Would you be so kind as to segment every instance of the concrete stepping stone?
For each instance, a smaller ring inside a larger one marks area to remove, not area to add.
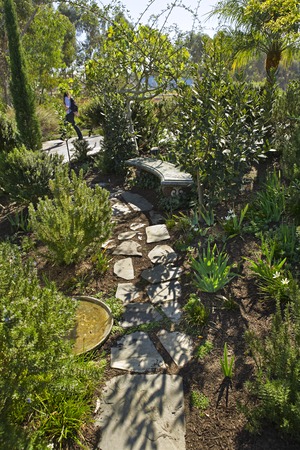
[[[128,205],[124,204],[124,202],[114,198],[115,199],[111,199],[112,208],[112,212],[113,216],[117,217],[121,216],[125,216],[132,213],[132,211]]]
[[[116,244],[114,240],[112,239],[110,239],[106,241],[101,245],[101,248],[106,249],[110,249],[116,247]]]
[[[182,274],[183,270],[181,267],[177,267],[173,265],[158,265],[154,267],[143,271],[142,270],[141,277],[143,278],[149,282],[154,284],[164,282],[169,280],[176,279]]]
[[[133,241],[129,240],[131,241],[124,241],[119,245],[117,246],[113,252],[113,255],[136,256],[142,256],[142,254],[138,249],[141,245],[137,242]]]
[[[118,236],[118,240],[128,240],[134,238],[136,236],[136,232],[134,231],[128,231],[126,232],[120,233]]]
[[[178,257],[176,253],[170,246],[166,245],[156,245],[148,254],[148,256],[152,263],[157,264],[165,264],[172,263],[176,262],[176,261]]]
[[[161,321],[162,317],[160,313],[149,303],[131,303],[126,306],[125,311],[123,315],[123,320],[121,320],[120,324],[123,328],[127,328],[144,324],[154,322]]]
[[[125,191],[123,191],[121,195],[122,195],[123,199],[128,203],[133,210],[138,211],[145,212],[149,211],[153,209],[153,205],[144,198],[138,194],[135,194],[131,192]]]
[[[118,341],[116,347],[112,347],[111,352],[111,367],[114,368],[142,373],[160,368],[165,368],[166,366],[163,359],[154,346],[147,333],[138,331],[125,336]]]
[[[165,315],[173,322],[176,323],[180,321],[182,316],[182,312],[180,303],[177,301],[167,301],[169,302],[162,303],[160,306]]]
[[[133,231],[136,231],[140,229],[141,228],[146,226],[146,224],[142,223],[133,223],[130,225],[130,229]]]
[[[119,283],[117,287],[117,290],[115,296],[124,302],[125,304],[130,302],[138,298],[142,295],[142,291],[139,290],[134,284],[130,283]]]
[[[100,411],[95,420],[95,426],[101,428],[101,437],[96,449],[108,450],[186,450],[185,435],[186,431],[184,411],[184,400],[182,379],[179,375],[157,374],[126,374],[112,378],[106,383],[103,390],[100,405]]]
[[[124,259],[117,261],[114,265],[114,272],[117,276],[126,280],[129,280],[134,279],[134,271],[132,262],[132,258],[124,258]]]
[[[153,284],[147,287],[146,292],[150,299],[151,303],[155,304],[173,301],[181,297],[181,287],[180,283],[176,280],[172,280],[166,282],[157,284]]]
[[[178,367],[182,367],[186,364],[192,359],[194,346],[192,338],[183,333],[177,332],[169,332],[165,330],[162,330],[157,333],[157,335],[163,346],[177,365]]]
[[[165,240],[170,239],[170,237],[169,233],[165,224],[159,224],[157,225],[153,225],[146,227],[147,243],[151,243],[158,242]]]

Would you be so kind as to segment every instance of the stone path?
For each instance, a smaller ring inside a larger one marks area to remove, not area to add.
[[[132,327],[132,332],[121,337],[111,349],[110,362],[111,367],[124,371],[124,375],[114,377],[105,384],[96,414],[95,426],[100,428],[100,438],[97,449],[104,450],[185,450],[185,430],[184,399],[182,379],[179,375],[168,374],[168,365],[171,361],[181,369],[193,356],[193,340],[182,332],[176,331],[176,327],[181,320],[182,312],[179,300],[181,296],[180,276],[184,270],[177,265],[177,254],[167,242],[170,238],[166,225],[161,223],[162,217],[153,210],[153,206],[139,195],[128,192],[119,192],[111,198],[115,220],[128,220],[128,230],[113,237],[106,245],[117,259],[113,264],[114,273],[120,280],[116,288],[116,297],[123,301],[125,309],[120,325],[129,331]],[[161,329],[156,335],[162,347],[157,347],[146,331],[136,331],[136,326],[150,324],[154,322],[162,322]],[[141,272],[139,287],[129,280],[136,280],[135,265],[136,258],[140,258],[146,252],[149,259],[149,267]],[[163,321],[167,319],[173,323],[172,332],[164,329]],[[127,219],[132,212],[136,212],[134,222]],[[145,211],[150,219],[150,226],[144,215]],[[140,212],[143,221],[136,217]],[[147,243],[142,248],[141,240]]]

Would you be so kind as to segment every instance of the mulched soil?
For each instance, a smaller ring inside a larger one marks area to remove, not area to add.
[[[239,275],[221,294],[229,296],[236,302],[236,309],[225,309],[215,294],[200,294],[201,301],[209,307],[211,312],[208,327],[193,335],[196,346],[209,339],[213,344],[212,352],[200,360],[196,357],[181,370],[164,354],[170,364],[165,373],[179,373],[183,378],[186,419],[186,450],[226,449],[257,450],[292,450],[300,449],[300,445],[283,438],[271,424],[264,423],[260,434],[252,435],[247,430],[247,420],[239,408],[239,404],[255,407],[254,400],[249,397],[245,385],[246,381],[253,379],[255,374],[253,361],[248,354],[244,338],[245,331],[251,330],[260,335],[264,335],[268,331],[273,307],[259,298],[255,284],[245,262],[241,263],[243,256],[251,257],[257,249],[257,240],[251,235],[233,238],[226,247],[231,260],[241,264],[239,268]],[[35,256],[40,274],[44,274],[51,280],[55,280],[60,289],[69,295],[82,294],[92,295],[100,291],[107,295],[113,295],[120,280],[114,275],[112,262],[104,277],[96,273],[94,263],[88,258],[77,266],[57,267],[47,261],[44,255],[45,249],[39,245],[39,251]],[[235,357],[234,375],[226,406],[224,386],[220,363],[225,341]],[[10,205],[5,198],[1,198],[0,235],[4,238],[12,233],[7,215],[16,209],[15,205]],[[105,351],[108,364],[102,382],[125,372],[110,368],[109,363],[110,349],[118,337],[117,333],[110,336],[98,353],[99,357]],[[209,400],[209,407],[202,413],[191,405],[191,390],[200,390]],[[118,223],[113,234],[128,231],[130,223],[134,221],[148,221],[148,215],[133,213],[131,217]],[[149,267],[148,246],[142,257],[134,259],[136,277],[133,283],[140,282],[139,277],[142,270]],[[99,438],[100,430],[96,430],[90,425],[84,430],[85,442],[89,449],[94,449]],[[190,293],[196,292],[187,270],[181,281],[183,292],[181,303],[185,303]],[[132,190],[143,196],[157,207],[158,199],[154,191],[134,188]],[[111,188],[123,187],[123,178],[110,178]],[[171,231],[171,241],[167,243],[173,246],[179,236]],[[221,218],[231,205],[225,206],[216,215]],[[154,329],[150,334],[151,339],[159,347]],[[180,259],[187,268],[187,262],[183,252]],[[95,182],[100,179],[94,176],[89,180]],[[108,256],[116,260],[117,256],[113,258],[108,249]],[[251,197],[251,192],[243,195]],[[243,197],[244,202],[249,200]]]

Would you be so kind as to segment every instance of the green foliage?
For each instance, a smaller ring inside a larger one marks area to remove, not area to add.
[[[176,147],[177,163],[182,166],[185,171],[191,173],[199,186],[203,186],[204,193],[208,196],[208,203],[213,206],[218,200],[232,196],[232,191],[236,192],[242,181],[243,176],[254,162],[265,156],[267,129],[264,116],[264,97],[252,85],[248,84],[240,77],[233,78],[224,50],[225,45],[221,39],[215,39],[211,48],[207,47],[199,72],[193,74],[194,86],[179,85],[178,90],[179,113],[176,122]]]
[[[202,393],[196,390],[193,390],[191,393],[191,405],[199,410],[200,416],[203,416],[203,411],[208,408],[209,404],[209,399]]]
[[[274,245],[274,259],[278,260],[286,257],[289,264],[299,261],[299,254],[300,240],[299,229],[293,224],[287,224],[283,223],[278,226],[275,230],[271,230],[267,235],[266,240],[270,240],[270,246]]]
[[[36,210],[31,203],[29,209],[30,223],[33,231],[39,239],[47,245],[51,256],[57,264],[70,264],[76,262],[82,258],[90,245],[100,245],[108,239],[112,228],[111,217],[112,212],[109,197],[109,192],[103,189],[99,186],[95,186],[95,189],[90,188],[84,180],[82,170],[77,178],[74,171],[68,176],[67,169],[57,171],[55,179],[50,181],[50,188],[53,199],[47,197],[43,200],[41,199],[37,205]]]
[[[229,263],[228,265],[229,257],[225,252],[219,251],[215,243],[211,249],[211,242],[208,240],[207,246],[207,250],[203,249],[202,255],[198,255],[198,258],[191,258],[191,267],[194,271],[194,283],[197,288],[204,292],[216,292],[221,289],[233,279],[237,275],[231,271],[232,267]]]
[[[208,323],[210,313],[208,308],[205,307],[198,296],[194,294],[191,294],[187,302],[183,308],[187,321],[190,325],[195,326],[201,329]]]
[[[57,155],[49,155],[41,151],[37,151],[27,150],[23,147],[15,149],[8,153],[0,153],[0,185],[3,190],[8,193],[11,199],[20,203],[30,204],[28,202],[36,203],[38,199],[49,193],[49,180],[53,178],[57,167],[61,165],[64,157]]]
[[[113,296],[105,298],[102,298],[102,299],[110,308],[114,319],[119,320],[120,320],[125,310],[124,304],[122,300]]]
[[[248,204],[241,210],[239,218],[234,211],[235,210],[229,210],[227,215],[222,223],[223,228],[225,231],[228,238],[232,238],[241,234],[242,230],[242,225],[248,210]]]
[[[92,149],[89,145],[88,141],[87,141],[83,139],[78,139],[72,142],[74,148],[74,152],[72,156],[72,160],[73,159],[77,162],[82,162],[86,161],[88,157],[87,153]]]
[[[0,112],[0,152],[8,152],[12,150],[16,147],[18,146],[18,137],[17,133],[13,124],[4,114]]]
[[[294,180],[290,185],[287,190],[287,199],[286,197],[287,209],[288,213],[290,214],[295,221],[296,225],[300,225],[300,180]]]
[[[21,211],[17,211],[13,214],[8,216],[8,219],[12,228],[13,232],[16,232],[21,231],[26,232],[30,231],[30,228],[28,222],[28,212],[23,209],[19,210]]]
[[[197,357],[201,360],[205,358],[205,356],[209,354],[212,350],[214,348],[213,343],[207,340],[205,342],[198,347],[196,351]]]
[[[109,268],[109,264],[111,260],[109,259],[105,249],[101,249],[101,250],[94,255],[93,254],[92,260],[95,265],[96,269],[96,270],[100,275],[104,275],[107,271]]]
[[[261,247],[263,258],[259,258],[255,261],[247,258],[246,259],[250,264],[250,268],[256,276],[258,280],[257,284],[259,291],[263,296],[272,300],[278,300],[284,302],[292,299],[296,285],[290,272],[282,268],[286,262],[286,258],[275,260],[274,255],[276,246],[276,242],[272,240],[273,241],[265,240],[262,236],[262,247]]]
[[[29,83],[28,79],[26,62],[20,38],[20,33],[18,28],[18,24],[15,7],[13,0],[4,0],[4,14],[9,46],[9,50],[11,74],[11,90],[18,129],[22,143],[29,149],[34,150],[40,150],[42,146],[41,141],[41,133],[36,113],[34,96],[33,91]]]
[[[256,380],[248,383],[251,394],[259,399],[259,403],[255,405],[255,409],[245,408],[251,427],[256,431],[268,422],[275,426],[284,434],[289,435],[300,442],[300,345],[300,321],[299,294],[294,297],[294,302],[286,305],[283,313],[279,302],[273,319],[271,329],[264,339],[250,332],[246,336],[248,344],[256,365],[257,371]]]
[[[80,117],[86,128],[88,128],[92,132],[96,128],[102,127],[104,122],[104,108],[103,101],[97,97],[92,99],[86,104],[85,104],[81,110]]]
[[[299,162],[300,154],[300,102],[299,98],[300,80],[294,80],[288,84],[286,91],[281,92],[277,96],[274,106],[274,119],[276,122],[276,126],[274,130],[274,145],[276,149],[280,154],[280,164],[284,176],[290,180],[295,180],[300,178]]]
[[[279,222],[281,217],[285,211],[285,203],[286,191],[285,187],[281,183],[281,174],[275,171],[268,174],[265,182],[261,190],[257,194],[257,196],[254,202],[253,209],[252,219],[258,227],[262,228],[268,224],[272,222]]]
[[[126,160],[136,156],[136,152],[135,145],[130,132],[129,123],[124,111],[124,102],[120,96],[116,95],[110,99],[106,99],[103,108],[104,113],[103,130],[104,136],[103,147],[104,153],[99,155],[102,165],[103,172],[124,173],[126,169],[124,163]]]
[[[230,358],[230,362],[229,360],[227,347],[227,343],[225,341],[223,352],[223,357],[221,358],[220,359],[221,368],[225,379],[226,378],[232,379],[233,373],[234,355]]]
[[[4,242],[0,247],[0,375],[0,412],[1,416],[0,433],[1,448],[18,448],[45,448],[50,439],[54,443],[64,444],[68,438],[76,438],[86,418],[94,388],[94,377],[98,376],[103,368],[96,364],[78,359],[71,352],[72,343],[65,338],[73,327],[76,303],[58,292],[54,284],[50,283],[45,287],[40,287],[33,261],[23,261],[17,247]],[[28,446],[31,441],[32,447]]]

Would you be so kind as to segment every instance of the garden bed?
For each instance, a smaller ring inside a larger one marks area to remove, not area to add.
[[[254,363],[247,351],[244,334],[248,329],[261,336],[267,335],[270,325],[271,316],[274,312],[274,303],[261,299],[258,293],[255,281],[244,258],[253,258],[258,249],[258,239],[251,234],[244,234],[228,240],[226,248],[231,260],[238,267],[239,275],[219,293],[231,298],[232,302],[227,304],[217,298],[216,294],[200,293],[201,300],[210,310],[209,324],[198,333],[193,332],[193,338],[196,346],[210,342],[213,346],[206,355],[200,358],[196,358],[179,370],[175,364],[170,364],[165,373],[182,375],[184,388],[186,423],[186,450],[215,449],[249,449],[262,450],[270,447],[274,450],[299,449],[299,445],[291,440],[283,439],[279,432],[269,424],[265,424],[260,434],[252,435],[246,429],[247,421],[237,404],[256,407],[245,388],[245,382],[254,378]],[[94,262],[88,258],[80,263],[66,267],[54,266],[45,259],[43,246],[39,244],[38,253],[32,253],[36,261],[39,275],[45,274],[49,280],[54,280],[60,290],[69,295],[94,295],[101,292],[104,298],[113,296],[119,279],[114,275],[112,260],[104,276],[95,272]],[[227,407],[225,400],[225,392],[221,395],[223,377],[220,364],[225,341],[235,357],[234,373]],[[96,359],[105,351],[107,362],[104,381],[125,372],[110,368],[109,361],[110,349],[119,337],[119,333],[115,331],[96,353]],[[183,306],[190,294],[195,292],[184,250],[179,253],[181,262],[187,270],[181,280],[183,294],[180,301]],[[191,395],[192,391],[201,391],[209,401],[209,405],[201,411],[191,404]],[[96,448],[99,436],[99,430],[95,430],[91,424],[83,432],[89,449]],[[135,260],[135,270],[136,278],[132,282],[137,282],[140,273],[150,265],[145,255]],[[154,191],[135,187],[133,191],[139,193],[158,207],[159,200]],[[4,238],[10,228],[6,218],[9,206],[3,203],[2,216],[0,220],[1,234]],[[109,178],[110,190],[123,188],[123,180],[119,178]],[[128,231],[128,219],[117,223],[114,234]],[[171,238],[170,245],[176,246],[180,237],[180,232],[170,230]],[[130,220],[134,221],[138,218],[147,223],[149,218],[141,212],[132,213]],[[244,205],[254,193],[246,192],[239,199],[235,199],[235,207],[240,200]],[[215,213],[217,218],[224,217],[228,209],[226,205],[222,205]],[[156,334],[160,329],[154,329],[149,332],[153,342],[159,345]],[[217,226],[208,231],[219,237],[221,230]],[[94,398],[101,394],[100,384]],[[25,235],[20,233],[14,239],[19,240]],[[97,182],[97,176],[91,176],[90,181]],[[198,236],[198,244],[205,238]],[[142,249],[146,241],[141,240]],[[108,249],[107,256],[113,258]]]

